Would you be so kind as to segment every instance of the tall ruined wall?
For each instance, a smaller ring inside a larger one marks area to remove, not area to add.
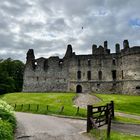
[[[75,91],[77,90],[77,86],[79,85],[82,87],[82,91],[85,92],[89,92],[110,93],[121,93],[125,94],[125,93],[129,94],[140,93],[140,47],[134,47],[130,48],[129,46],[129,42],[126,40],[124,40],[123,44],[123,48],[124,49],[120,50],[120,45],[118,44],[115,45],[116,49],[116,53],[110,54],[110,50],[108,48],[106,40],[104,43],[104,47],[100,46],[98,47],[94,44],[93,47],[92,55],[76,55],[76,56],[72,58],[70,73],[70,90]],[[82,73],[81,74],[81,78],[79,80],[78,76],[78,72]],[[90,79],[88,79],[88,72],[90,72]]]
[[[73,86],[71,87],[74,92],[75,90],[75,83],[81,84],[83,86],[83,90],[86,92],[87,91],[92,91],[96,92],[105,91],[115,92],[116,91],[114,87],[117,83],[116,81],[120,79],[119,75],[121,74],[120,67],[119,59],[117,55],[116,54],[112,54],[110,55],[104,55],[100,56],[100,55],[95,56],[90,55],[86,56],[77,56],[74,58],[73,59],[72,63],[70,64],[72,68],[70,70],[70,79],[71,83]],[[112,71],[116,71],[116,79],[114,80],[112,75]],[[79,79],[78,80],[77,73],[79,70],[81,73],[81,78]],[[121,88],[117,88],[117,92],[120,92]],[[78,62],[80,61],[80,66],[78,66]],[[115,64],[113,64],[113,62],[115,59]],[[90,65],[89,63],[90,61]],[[89,73],[91,74],[88,74]]]
[[[60,58],[58,57],[51,57],[47,59],[44,58],[34,59],[33,67],[31,67],[31,63],[29,59],[28,61],[27,59],[26,66],[24,74],[24,77],[23,92],[38,92],[55,91],[67,91],[68,87],[68,65],[67,60],[58,59]]]
[[[116,51],[115,53],[110,53],[108,46],[107,41],[105,41],[103,46],[96,47],[98,46],[94,44],[92,47],[92,54],[86,55],[75,55],[70,44],[67,47],[66,53],[63,59],[61,59],[58,57],[43,58],[35,59],[33,50],[29,50],[27,54],[27,58],[26,67],[24,75],[24,79],[23,92],[35,92],[58,91],[62,91],[85,92],[91,92],[108,93],[139,94],[140,92],[140,46],[130,47],[128,40],[124,40],[123,45],[123,49],[120,49],[120,45],[118,44],[115,45]]]
[[[98,47],[95,45],[91,46],[93,50],[91,55],[78,55],[72,58],[72,62],[70,67],[72,67],[70,70],[70,86],[71,84],[70,90],[75,91],[76,91],[77,85],[81,85],[83,89],[83,92],[92,92],[90,91],[97,92],[119,92],[122,90],[120,84],[116,81],[119,80],[120,70],[119,55],[120,57],[120,50],[117,50],[117,53],[111,54],[110,55],[110,50],[109,50],[107,45],[107,41],[104,42],[104,47],[100,46]],[[116,71],[116,79],[113,79],[112,75],[112,71]],[[81,78],[79,80],[78,77],[78,72],[79,70],[81,74]]]

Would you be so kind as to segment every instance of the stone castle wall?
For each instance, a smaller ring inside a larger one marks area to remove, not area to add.
[[[35,59],[33,50],[31,49],[28,51],[27,56],[26,66],[24,74],[24,78],[23,91],[26,92],[39,92],[58,91],[71,92],[69,91],[78,92],[84,92],[113,93],[136,94],[140,94],[140,47],[138,46],[130,47],[128,41],[124,39],[123,45],[123,49],[120,49],[120,45],[116,43],[116,53],[111,53],[107,45],[107,41],[104,42],[104,46],[100,46],[98,47],[94,44],[92,47],[92,54],[86,55],[77,55],[73,52],[71,44],[68,47],[65,55],[62,60],[58,57],[43,58]]]

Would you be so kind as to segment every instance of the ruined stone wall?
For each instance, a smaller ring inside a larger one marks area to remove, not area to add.
[[[77,56],[75,57],[70,65],[72,67],[69,72],[70,72],[71,89],[72,91],[76,91],[76,85],[82,85],[83,89],[83,92],[87,92],[85,91],[91,92],[89,91],[97,92],[120,92],[121,90],[119,84],[115,81],[119,80],[119,76],[121,72],[120,68],[119,57],[115,54],[112,54],[108,55],[101,55],[103,56],[97,55],[96,56],[90,55],[87,56],[83,55]],[[112,71],[116,70],[116,78],[117,79],[113,80],[112,75]],[[81,73],[81,78],[79,79],[78,80],[77,73],[79,70]],[[89,80],[88,78],[88,74],[89,70],[91,74],[91,78]],[[99,79],[99,72],[100,70],[102,74],[101,79]],[[79,60],[80,62],[80,67],[78,64]],[[88,64],[89,62],[90,60],[90,65]],[[115,61],[115,64],[112,62]],[[116,90],[117,88],[117,91]]]
[[[24,75],[24,79],[23,90],[25,92],[39,92],[56,91],[60,91],[87,92],[110,93],[136,94],[140,93],[140,46],[130,47],[128,40],[124,40],[123,44],[123,48],[121,51],[119,43],[115,45],[116,49],[116,53],[111,53],[107,45],[107,41],[104,42],[104,46],[98,46],[94,44],[92,47],[92,54],[86,55],[75,55],[70,44],[69,46],[68,44],[66,53],[63,59],[61,59],[58,57],[43,58],[35,59],[34,55],[33,50],[29,50],[27,54],[27,58],[26,67]]]
[[[39,92],[56,91],[67,91],[68,87],[68,68],[67,64],[68,65],[67,61],[62,61],[64,60],[59,59],[59,57],[51,57],[47,59],[43,58],[42,58],[35,60],[33,61],[35,61],[34,66],[35,64],[34,68],[31,69],[30,65],[31,64],[27,62],[25,70],[24,77],[23,92]]]
[[[132,53],[130,49],[130,52],[127,54],[122,55],[121,60],[122,58],[122,65],[123,77],[122,81],[123,79],[123,84],[122,84],[123,86],[122,93],[128,93],[126,94],[130,93],[128,94],[140,93],[140,53]]]

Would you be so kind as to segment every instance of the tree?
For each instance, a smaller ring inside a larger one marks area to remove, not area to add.
[[[1,60],[0,63],[0,93],[13,92],[18,92],[22,90],[23,78],[24,67],[24,63],[18,60],[13,60],[10,58],[9,58],[5,60]]]

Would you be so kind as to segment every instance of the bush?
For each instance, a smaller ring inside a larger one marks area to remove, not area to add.
[[[8,112],[12,115],[14,115],[14,111],[13,107],[6,103],[5,101],[1,100],[0,101],[0,110],[5,110],[3,111]]]
[[[15,116],[11,115],[10,113],[3,110],[0,110],[0,117],[1,119],[9,122],[13,128],[14,130],[16,126],[16,121]]]
[[[12,127],[10,123],[6,121],[0,120],[0,140],[13,140],[13,131]]]
[[[16,121],[13,109],[13,107],[12,107],[5,102],[1,100],[0,101],[0,118],[3,120],[5,120],[9,122],[9,124],[10,122],[13,128],[14,129],[16,125]]]

